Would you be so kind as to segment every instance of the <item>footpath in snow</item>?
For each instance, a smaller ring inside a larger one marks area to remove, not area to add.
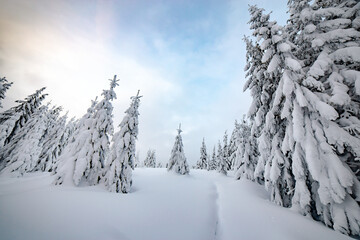
[[[166,169],[136,169],[133,173],[133,179],[134,183],[132,193],[128,194],[109,193],[103,186],[87,187],[74,187],[56,186],[50,185],[54,178],[48,174],[31,174],[21,178],[0,178],[0,239],[12,240],[17,239],[32,239],[36,240],[49,239],[70,240],[74,239],[131,240],[201,240],[270,239],[283,240],[298,239],[321,239],[332,240],[352,239],[287,209],[276,206],[268,200],[268,196],[263,187],[245,180],[237,181],[230,177],[223,176],[215,172],[209,172],[201,170],[191,170],[190,176],[182,176],[167,172]]]

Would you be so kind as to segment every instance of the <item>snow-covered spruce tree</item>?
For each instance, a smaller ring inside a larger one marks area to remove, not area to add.
[[[119,126],[120,130],[116,133],[113,138],[113,142],[111,150],[111,157],[109,163],[108,169],[105,177],[105,183],[110,192],[116,192],[129,193],[131,189],[132,183],[132,170],[134,169],[134,165],[136,149],[136,143],[138,132],[138,118],[139,114],[138,109],[140,102],[140,98],[143,96],[139,96],[139,90],[137,95],[131,98],[132,101],[130,106],[125,112],[126,114]]]
[[[38,160],[42,150],[44,141],[47,134],[47,106],[42,106],[33,113],[31,117],[17,133],[13,138],[11,142],[3,147],[3,155],[7,157],[5,157],[3,163],[2,174],[7,173],[16,172],[16,176],[20,176],[28,172],[34,171],[38,163]]]
[[[117,97],[113,89],[118,85],[116,75],[110,81],[110,89],[102,91],[103,98],[99,103],[93,102],[92,106],[80,121],[77,130],[74,134],[74,141],[68,145],[69,149],[66,150],[67,154],[63,154],[61,158],[62,163],[59,162],[59,171],[57,174],[55,184],[62,184],[67,174],[71,176],[72,180],[75,185],[79,185],[83,181],[90,185],[97,185],[104,174],[104,169],[106,160],[109,156],[110,148],[110,137],[113,133],[112,109],[113,110],[111,101]]]
[[[236,156],[237,156],[236,162],[237,162],[235,169],[236,170],[235,177],[236,179],[245,178],[253,181],[255,180],[254,173],[258,155],[257,148],[257,143],[255,138],[251,138],[251,126],[246,120],[244,115],[243,121],[239,125],[239,129],[238,133],[237,142],[238,147]]]
[[[149,149],[147,153],[147,155],[144,161],[144,166],[148,168],[155,168],[156,166],[156,161],[155,150],[153,150]]]
[[[227,175],[227,163],[225,161],[222,147],[220,141],[218,143],[218,152],[216,158],[217,158],[218,168],[217,167],[218,172],[223,174],[226,175]]]
[[[29,96],[23,100],[19,100],[15,101],[20,104],[0,114],[0,162],[5,157],[2,153],[2,147],[10,142],[15,135],[24,125],[32,115],[35,111],[41,104],[44,99],[47,95],[42,93],[46,88],[41,88],[43,89],[38,90],[33,94]]]
[[[116,74],[113,79],[109,79],[110,81],[110,90],[103,90],[103,99],[95,106],[93,126],[92,125],[93,130],[92,135],[93,149],[92,156],[88,164],[90,164],[89,168],[90,170],[88,176],[89,183],[94,185],[98,183],[105,173],[104,171],[105,163],[109,157],[110,153],[110,137],[113,136],[114,129],[113,124],[113,117],[112,110],[113,112],[113,107],[111,103],[116,98],[116,94],[114,88],[120,84],[118,84],[119,80],[116,79]],[[83,170],[80,164],[80,171],[76,171],[77,164],[75,167],[75,173],[83,171]]]
[[[293,159],[293,170],[296,182],[294,194],[292,201],[293,207],[298,209],[302,214],[310,214],[316,219],[320,219],[327,225],[345,234],[360,235],[360,213],[359,202],[360,186],[356,172],[357,166],[352,163],[359,163],[360,149],[360,140],[356,130],[359,126],[359,94],[356,84],[360,66],[360,47],[359,16],[360,4],[355,1],[314,1],[313,5],[302,10],[300,17],[305,30],[299,34],[307,46],[311,44],[312,51],[308,51],[303,60],[303,72],[299,77],[292,67],[283,74],[286,81],[287,92],[281,93],[289,104],[284,106],[284,118],[289,119],[289,125],[293,125],[293,133],[289,134],[288,144],[289,154]]]
[[[47,134],[45,138],[41,154],[40,155],[36,169],[36,170],[47,171],[52,171],[55,167],[56,162],[59,156],[66,145],[70,133],[70,129],[67,129],[66,121],[67,119],[67,114],[59,118],[59,113],[62,109],[58,107],[59,108],[53,108],[47,115],[48,120],[47,127]]]
[[[205,143],[205,139],[203,137],[202,145],[200,149],[200,158],[197,163],[196,168],[199,169],[207,169],[208,159],[208,157]]]
[[[283,118],[281,111],[282,105],[287,104],[284,99],[277,93],[283,90],[284,84],[281,80],[285,61],[282,57],[282,52],[290,50],[291,45],[286,42],[286,37],[282,28],[275,22],[269,20],[269,16],[263,13],[264,10],[254,6],[250,6],[249,10],[251,15],[251,28],[254,29],[253,34],[260,41],[259,46],[264,53],[261,59],[261,63],[264,63],[267,67],[263,75],[267,77],[263,79],[262,74],[260,74],[261,80],[269,81],[270,86],[265,83],[261,83],[263,90],[266,86],[267,93],[255,94],[261,101],[263,95],[272,94],[269,96],[265,96],[265,106],[259,108],[259,103],[253,104],[249,112],[250,118],[254,119],[254,125],[256,126],[260,123],[261,132],[257,133],[253,125],[254,133],[251,134],[256,137],[260,133],[258,139],[260,152],[261,154],[255,169],[255,177],[261,180],[264,176],[266,189],[270,191],[271,200],[282,206],[291,207],[291,201],[294,185],[294,178],[291,171],[292,158],[288,154],[284,153],[282,143],[286,132],[286,128],[291,128],[291,125],[287,124],[287,119]],[[289,58],[286,59],[287,64],[292,66],[299,67]],[[259,122],[257,123],[257,114],[259,114]]]
[[[231,135],[228,149],[229,153],[228,155],[229,157],[229,161],[231,165],[231,170],[234,170],[236,160],[236,156],[238,144],[237,143],[237,139],[239,128],[239,124],[236,119],[235,121],[234,128]]]
[[[226,172],[227,171],[231,169],[231,163],[229,153],[228,140],[228,136],[227,131],[225,131],[223,139],[223,147],[222,152],[225,165]]]
[[[57,167],[59,163],[59,159],[64,150],[67,146],[70,143],[74,140],[73,135],[76,129],[79,120],[75,120],[74,116],[65,126],[65,128],[58,143],[58,146],[53,149],[54,151],[50,156],[49,154],[47,158],[45,154],[43,156],[48,159],[46,161],[46,166],[45,171],[51,172],[55,172]],[[65,115],[59,120],[59,124],[66,120],[67,116]]]
[[[174,145],[172,150],[167,169],[168,169],[168,171],[172,170],[176,173],[184,175],[189,173],[190,170],[185,156],[184,149],[182,141],[181,132],[182,132],[181,127],[181,123],[178,130],[177,128],[178,134],[177,136],[176,136]]]
[[[209,156],[208,160],[207,169],[208,171],[212,170],[216,170],[218,166],[217,160],[216,157],[216,150],[214,145],[212,156],[211,159]]]
[[[0,78],[0,108],[2,108],[3,107],[1,103],[2,101],[5,97],[5,92],[10,88],[13,83],[14,82],[8,82],[8,80],[4,77],[2,78]]]
[[[327,99],[321,98],[329,104],[334,107],[339,116],[336,121],[340,127],[347,131],[353,136],[360,138],[360,123],[359,119],[360,115],[359,111],[360,107],[359,103],[360,87],[356,85],[359,72],[359,61],[353,59],[353,55],[358,51],[360,38],[359,13],[359,5],[354,1],[335,1],[329,2],[319,1],[315,1],[312,6],[306,5],[303,9],[298,20],[304,26],[304,30],[298,34],[298,38],[302,39],[302,45],[306,45],[311,51],[308,50],[307,55],[299,55],[304,62],[307,75],[303,84],[321,94],[326,93]],[[338,155],[342,155],[344,162],[345,160],[360,180],[359,161],[355,159],[359,156],[353,153],[348,154],[349,148],[342,150],[337,147]],[[294,1],[289,7],[290,11],[295,11],[294,5],[298,2]]]
[[[348,234],[359,235],[360,211],[358,202],[359,196],[359,183],[355,175],[343,159],[343,156],[358,156],[359,138],[346,131],[339,123],[339,110],[345,106],[337,107],[341,101],[346,102],[346,91],[339,75],[339,69],[351,66],[357,62],[355,56],[357,51],[356,42],[351,42],[356,34],[349,38],[350,31],[346,33],[331,32],[331,26],[347,21],[333,21],[340,15],[344,16],[356,15],[358,5],[353,1],[331,2],[315,1],[314,7],[302,10],[301,14],[303,20],[316,18],[319,22],[315,24],[305,24],[304,33],[314,33],[316,29],[322,28],[330,30],[311,40],[314,52],[318,51],[321,54],[297,60],[298,52],[293,50],[294,44],[284,41],[285,36],[275,45],[278,57],[275,66],[266,70],[270,73],[278,68],[282,69],[276,91],[273,98],[273,104],[267,116],[263,133],[282,125],[280,133],[273,139],[268,161],[265,168],[265,177],[267,187],[278,191],[273,192],[283,204],[289,199],[293,208],[298,209],[301,213],[312,215],[315,219],[319,219],[336,230]],[[281,172],[272,163],[274,156],[281,160],[285,169],[291,169],[288,178],[279,178]],[[292,186],[292,174],[294,178],[294,189],[291,194],[283,195],[278,186]],[[274,116],[281,116],[279,123],[274,121]],[[302,39],[312,39],[311,34]],[[312,63],[311,58],[317,59]],[[340,9],[346,6],[347,10]],[[336,8],[333,4],[339,4]],[[317,47],[326,46],[322,49]],[[326,43],[331,43],[327,47]],[[272,198],[276,203],[276,198]]]
[[[96,99],[91,101],[91,106],[87,109],[87,113],[75,123],[74,132],[70,138],[69,141],[62,154],[60,155],[54,170],[55,176],[56,174],[54,184],[59,185],[64,184],[62,183],[68,184],[75,183],[77,186],[80,182],[74,180],[74,169],[76,162],[77,158],[86,158],[87,156],[88,149],[91,144],[90,140],[91,134],[91,129],[95,107],[98,102],[96,96]]]
[[[156,168],[163,168],[163,164],[160,162],[158,162]]]
[[[252,35],[260,41],[263,41],[253,43],[249,38],[245,37],[246,48],[247,52],[246,56],[247,60],[247,64],[245,68],[247,80],[244,87],[244,91],[248,89],[251,91],[251,95],[253,99],[252,103],[248,112],[248,116],[252,122],[252,129],[250,137],[259,141],[259,148],[262,149],[254,174],[259,179],[264,179],[265,164],[268,158],[271,148],[269,139],[272,139],[272,134],[268,131],[264,131],[266,116],[272,105],[274,92],[275,92],[281,70],[276,68],[270,73],[266,70],[273,68],[277,61],[277,57],[275,44],[279,41],[279,37],[276,31],[271,31],[271,28],[277,23],[269,22],[270,16],[263,13],[264,9],[260,9],[255,6],[250,6],[249,10],[251,14],[250,27],[253,31]]]

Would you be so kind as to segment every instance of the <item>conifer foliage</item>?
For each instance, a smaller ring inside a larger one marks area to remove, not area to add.
[[[200,158],[197,163],[196,168],[199,169],[207,169],[208,159],[208,157],[205,143],[205,139],[203,137],[202,145],[200,149]]]
[[[36,121],[44,121],[44,119],[38,119],[39,115],[43,115],[46,110],[45,108],[39,109],[43,100],[48,95],[42,93],[46,88],[42,88],[34,93],[23,100],[15,101],[20,104],[0,114],[0,171],[9,164],[9,163],[15,161],[11,159],[10,153],[17,149],[21,146],[17,143],[31,130],[33,133],[32,129],[28,128],[22,129],[25,125],[29,126],[33,126]],[[31,124],[27,124],[28,120],[32,120]],[[32,154],[30,151],[29,153],[31,156]],[[42,128],[44,126],[38,126]]]
[[[41,88],[34,93],[23,100],[17,100],[18,105],[0,114],[0,147],[1,147],[9,143],[16,134],[25,124],[36,110],[36,109],[40,107],[42,102],[48,94],[42,94],[45,88]]]
[[[233,170],[235,166],[236,160],[236,155],[238,146],[237,139],[238,134],[239,130],[239,125],[236,119],[235,121],[235,125],[231,135],[230,140],[228,154],[230,166],[230,169]]]
[[[120,130],[115,134],[112,141],[113,141],[111,152],[111,156],[106,176],[105,177],[105,183],[110,191],[115,192],[129,193],[131,189],[132,183],[132,171],[135,167],[136,143],[138,132],[138,118],[139,114],[138,109],[140,102],[140,98],[143,96],[139,96],[139,90],[136,96],[131,97],[131,104],[129,108],[125,111],[126,114],[119,126]]]
[[[225,170],[227,171],[231,169],[231,162],[230,158],[228,140],[228,136],[227,131],[225,131],[223,139],[223,149],[222,147],[223,160],[225,164]]]
[[[218,152],[216,158],[217,158],[218,168],[217,167],[218,172],[223,174],[226,175],[227,175],[227,162],[225,160],[223,151],[220,141],[218,143]]]
[[[91,106],[83,117],[79,120],[73,139],[64,151],[67,154],[62,154],[59,160],[59,165],[56,172],[56,184],[62,184],[66,178],[68,182],[72,182],[78,186],[81,182],[85,182],[90,185],[98,184],[105,172],[105,163],[110,153],[110,137],[113,133],[112,108],[111,101],[117,97],[113,89],[119,84],[115,74],[113,79],[110,80],[110,90],[104,90],[102,94],[104,98],[99,102],[93,101]]]
[[[209,156],[208,160],[207,169],[208,171],[213,170],[217,170],[218,166],[218,164],[216,156],[216,149],[214,145],[213,152],[211,158]]]
[[[41,106],[26,123],[23,128],[20,129],[14,137],[11,142],[4,147],[3,152],[5,167],[2,171],[2,173],[9,172],[15,172],[19,175],[23,175],[24,173],[33,171],[37,166],[38,160],[40,156],[45,138],[47,133],[47,127],[46,129],[47,121],[46,115],[47,111],[47,106]]]
[[[254,139],[258,142],[259,158],[246,167],[251,171],[255,163],[254,177],[265,181],[265,187],[270,191],[272,201],[280,205],[296,209],[304,215],[308,215],[345,234],[352,235],[360,235],[360,194],[359,171],[360,141],[359,136],[360,110],[359,91],[360,61],[359,56],[360,50],[360,4],[354,0],[330,1],[289,0],[288,4],[290,16],[287,26],[282,27],[270,19],[270,14],[264,14],[264,10],[252,5],[249,10],[251,16],[250,25],[257,42],[252,42],[249,38],[245,39],[247,46],[247,82],[244,89],[250,89],[253,100],[249,113],[252,126],[249,139]],[[239,169],[247,165],[243,159]],[[239,172],[239,176],[245,173],[244,169]]]
[[[177,136],[176,136],[174,145],[172,150],[167,169],[169,170],[167,171],[174,171],[174,172],[182,175],[189,174],[190,170],[185,156],[183,144],[181,134],[182,130],[181,129],[181,125],[180,123],[178,130],[177,128],[178,134]]]
[[[156,166],[156,159],[155,150],[153,150],[149,149],[147,153],[147,155],[144,161],[144,167],[151,168],[155,168]]]
[[[5,97],[5,92],[10,88],[13,83],[12,82],[8,82],[8,81],[5,77],[1,77],[3,78],[0,78],[0,108],[2,108],[3,107],[1,103],[2,101]]]
[[[236,158],[235,171],[236,169],[235,176],[236,179],[245,178],[253,181],[255,180],[254,173],[258,155],[257,150],[257,146],[256,141],[252,141],[255,140],[249,136],[251,136],[251,127],[244,117],[241,123],[239,124],[239,128],[237,132],[238,136],[237,137],[237,143],[238,147],[237,148]]]

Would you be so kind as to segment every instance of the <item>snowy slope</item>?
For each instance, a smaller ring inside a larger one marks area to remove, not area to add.
[[[47,174],[32,174],[22,178],[0,178],[0,239],[90,239],[111,239],[124,240],[128,239],[169,240],[254,239],[324,239],[331,240],[352,239],[327,228],[290,210],[279,207],[268,201],[268,195],[260,185],[247,181],[236,181],[232,178],[223,176],[215,172],[209,172],[202,170],[192,170],[189,176],[181,176],[170,173],[163,169],[136,169],[133,176],[134,184],[132,193],[126,195],[107,192],[103,186],[89,187],[66,187],[52,186],[53,177]]]

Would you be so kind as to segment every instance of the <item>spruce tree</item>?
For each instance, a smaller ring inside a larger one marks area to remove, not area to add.
[[[286,130],[287,124],[287,120],[283,118],[281,109],[284,104],[289,104],[278,93],[283,91],[284,85],[282,77],[283,73],[283,69],[286,64],[292,68],[301,68],[298,62],[290,58],[286,58],[286,63],[283,52],[288,52],[292,46],[286,42],[286,37],[282,28],[275,22],[270,20],[270,15],[262,13],[264,10],[254,6],[250,6],[249,10],[251,15],[251,27],[254,31],[253,34],[259,41],[260,48],[263,52],[260,63],[264,63],[267,67],[264,73],[262,72],[264,66],[260,65],[257,69],[261,69],[260,80],[269,81],[270,86],[266,83],[262,83],[258,86],[266,87],[267,91],[266,94],[272,94],[266,97],[266,106],[259,108],[259,103],[253,105],[249,112],[250,118],[254,118],[255,126],[260,123],[261,129],[261,133],[254,131],[253,135],[255,138],[258,134],[259,147],[261,155],[255,169],[255,177],[260,179],[264,177],[265,181],[265,186],[270,192],[271,200],[282,206],[291,207],[291,201],[294,185],[294,178],[291,171],[291,166],[292,158],[282,151],[283,140]],[[262,100],[262,94],[254,94]],[[257,123],[257,114],[260,114],[259,123]],[[255,47],[252,51],[257,51]],[[255,116],[252,115],[256,112]]]
[[[0,78],[0,108],[4,107],[2,105],[2,101],[5,97],[5,92],[10,88],[13,83],[14,82],[8,82],[8,81],[5,77],[1,77],[3,78]]]
[[[111,150],[111,157],[107,168],[107,172],[105,178],[105,183],[110,192],[116,192],[129,193],[131,189],[132,183],[132,171],[134,168],[134,164],[136,152],[136,143],[138,132],[138,118],[139,114],[138,109],[140,102],[140,98],[143,96],[139,96],[139,90],[137,94],[138,95],[131,97],[132,102],[130,106],[125,112],[126,114],[119,126],[120,130],[116,133],[113,138],[113,142]]]
[[[207,168],[208,172],[210,170],[216,170],[218,166],[216,156],[216,152],[215,145],[213,149],[212,157],[208,159],[208,163]]]
[[[235,165],[236,161],[236,155],[238,146],[237,139],[239,129],[239,125],[236,119],[235,121],[234,128],[231,135],[230,139],[229,148],[229,155],[230,169],[233,170],[234,170]]]
[[[110,81],[110,90],[104,90],[102,94],[104,98],[99,102],[93,101],[91,106],[86,113],[80,120],[73,135],[73,140],[69,143],[64,151],[67,154],[62,154],[60,158],[56,173],[56,177],[55,184],[62,184],[65,179],[67,183],[72,182],[78,186],[81,182],[85,182],[90,185],[98,184],[105,172],[105,163],[110,153],[110,137],[113,133],[112,110],[111,100],[116,99],[114,88],[118,85],[116,75]]]
[[[320,219],[327,225],[345,234],[356,235],[360,233],[359,180],[351,163],[355,163],[360,155],[360,140],[354,129],[360,126],[359,115],[360,105],[354,77],[358,72],[360,65],[357,59],[360,52],[360,32],[355,19],[359,17],[359,5],[354,1],[314,1],[312,6],[304,5],[300,18],[301,25],[305,27],[296,37],[301,40],[296,44],[310,47],[303,55],[295,51],[304,64],[299,77],[293,71],[283,72],[292,82],[288,82],[288,94],[283,94],[288,100],[290,106],[286,106],[285,111],[290,112],[292,116],[284,115],[293,126],[293,134],[288,134],[292,147],[288,147],[294,160],[293,167],[296,183],[292,205],[303,214],[310,214],[316,219]],[[289,11],[294,12],[294,7],[298,1],[293,1]]]
[[[58,115],[61,110],[62,109],[58,107],[51,110],[47,115],[48,121],[47,126],[48,132],[43,145],[42,151],[40,155],[36,169],[38,170],[51,172],[55,168],[56,162],[62,151],[68,142],[68,139],[71,131],[69,127],[66,123],[67,118],[67,114],[59,118]]]
[[[43,146],[44,141],[47,134],[47,106],[42,106],[33,113],[31,117],[17,133],[13,138],[11,142],[3,147],[3,152],[4,160],[2,166],[2,173],[7,173],[16,172],[16,176],[21,176],[25,173],[29,172],[34,171],[37,166],[38,162]]]
[[[48,95],[42,93],[46,88],[42,88],[34,93],[23,100],[17,100],[18,105],[0,114],[0,150],[6,144],[8,144],[19,130],[24,126],[31,116],[39,107],[44,99]],[[0,154],[2,160],[5,156],[1,152]]]
[[[174,171],[174,172],[182,175],[189,174],[190,170],[185,156],[184,149],[182,141],[181,132],[182,132],[181,127],[181,123],[178,130],[177,128],[178,134],[175,139],[175,141],[167,167],[168,171]]]
[[[231,163],[229,153],[228,140],[228,136],[227,131],[225,131],[223,139],[223,147],[222,152],[225,165],[226,172],[227,171],[231,169]]]
[[[203,137],[202,145],[200,149],[200,158],[197,163],[196,168],[199,169],[207,169],[208,158],[207,153],[205,142],[204,138]]]
[[[257,155],[258,157],[257,149],[257,145],[253,138],[251,138],[251,125],[246,121],[245,116],[242,121],[239,125],[239,129],[238,133],[237,142],[238,146],[236,156],[237,156],[236,163],[235,171],[236,170],[235,174],[235,178],[238,179],[245,178],[254,181],[255,179],[254,175],[255,167],[257,163]]]
[[[114,88],[120,84],[118,84],[119,80],[116,79],[116,74],[113,79],[109,79],[110,81],[110,90],[103,90],[102,94],[103,98],[95,107],[93,119],[94,119],[92,127],[91,142],[95,144],[93,144],[92,149],[91,158],[86,161],[88,165],[89,169],[88,178],[90,184],[94,185],[98,183],[105,173],[104,170],[106,162],[110,155],[110,139],[113,135],[114,130],[113,123],[113,113],[112,115],[113,108],[111,102],[116,98],[116,94]],[[75,173],[81,173],[83,170],[80,163],[80,171],[76,171],[76,166],[75,169]]]
[[[261,43],[257,42],[253,43],[250,38],[244,37],[247,52],[246,54],[247,64],[245,68],[247,80],[244,87],[244,91],[248,89],[251,91],[251,95],[253,99],[252,103],[248,112],[249,117],[252,122],[252,129],[250,137],[259,142],[259,147],[262,153],[259,158],[255,170],[255,176],[259,179],[264,179],[265,164],[269,156],[271,147],[269,139],[271,139],[272,135],[268,130],[264,131],[267,114],[273,103],[273,97],[279,78],[280,70],[275,68],[278,71],[274,71],[270,74],[267,70],[274,67],[273,66],[277,61],[276,48],[274,48],[275,43],[279,36],[270,29],[277,23],[269,22],[270,15],[264,15],[264,9],[257,8],[256,6],[250,6],[249,11],[251,14],[250,27],[253,31],[252,35],[256,38],[263,41]]]
[[[356,95],[356,78],[352,78],[358,69],[357,62],[360,35],[355,21],[359,13],[358,9],[360,5],[353,1],[315,1],[311,7],[307,1],[289,1],[290,23],[299,22],[298,26],[288,26],[285,31],[271,21],[257,7],[251,7],[252,20],[258,18],[254,34],[261,42],[258,44],[264,52],[261,62],[269,64],[265,71],[276,90],[270,94],[270,103],[259,139],[261,156],[255,171],[263,169],[266,187],[270,190],[273,201],[281,205],[291,207],[322,221],[336,230],[349,235],[358,235],[360,227],[359,191],[360,184],[350,163],[359,157],[360,141],[355,131],[359,105]],[[295,8],[301,8],[301,14],[296,14]],[[302,51],[298,49],[305,46],[306,50]],[[273,36],[268,38],[270,32]]]
[[[217,169],[219,173],[221,173],[225,175],[227,175],[227,163],[225,161],[222,147],[220,141],[218,143],[218,150],[217,157],[218,169]]]
[[[153,150],[149,149],[147,153],[147,156],[145,160],[144,161],[144,166],[148,168],[155,168],[156,166],[156,161],[155,150]]]

